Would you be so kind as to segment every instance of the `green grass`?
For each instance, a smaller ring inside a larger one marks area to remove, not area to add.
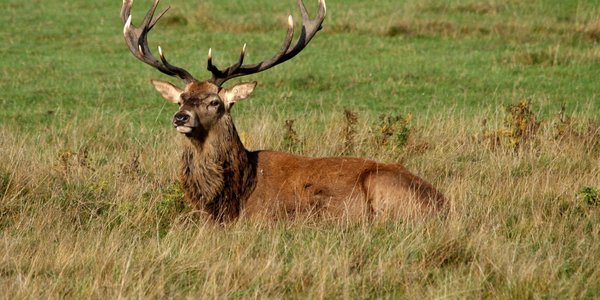
[[[291,61],[263,73],[243,79],[260,81],[253,96],[234,108],[236,124],[248,148],[287,150],[311,156],[348,154],[401,163],[438,186],[452,202],[449,218],[417,222],[392,221],[368,224],[324,224],[298,221],[269,224],[246,222],[217,227],[192,214],[183,203],[176,177],[180,137],[170,127],[170,119],[176,108],[163,101],[148,82],[153,77],[180,83],[137,61],[125,48],[119,16],[120,1],[4,1],[0,18],[0,105],[0,289],[5,298],[113,298],[117,297],[308,298],[598,298],[600,294],[600,208],[597,203],[600,175],[600,5],[595,1],[341,1],[330,0],[324,28],[302,54]],[[187,69],[199,78],[207,78],[206,52],[211,46],[219,67],[233,63],[243,42],[248,44],[248,63],[267,58],[277,50],[284,35],[286,14],[292,11],[299,22],[295,1],[203,1],[163,0],[172,9],[150,35],[151,47],[162,46],[171,62]],[[406,122],[396,126],[390,143],[381,143],[381,115],[400,116]],[[508,107],[527,99],[534,118],[509,112]],[[151,1],[136,0],[132,14],[137,25]],[[285,120],[294,120],[295,138],[286,140]],[[355,124],[344,120],[345,107],[358,115]],[[306,1],[313,12],[317,2]]]

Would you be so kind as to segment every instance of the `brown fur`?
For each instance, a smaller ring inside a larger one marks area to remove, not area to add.
[[[219,221],[228,221],[239,216],[242,206],[242,199],[248,198],[255,185],[255,162],[240,141],[230,116],[226,115],[220,120],[221,124],[215,127],[204,140],[197,136],[190,136],[186,141],[181,161],[180,174],[184,189],[186,200],[196,208],[207,213]]]
[[[371,218],[375,216],[414,217],[438,211],[444,207],[446,199],[428,183],[397,164],[381,164],[367,159],[339,157],[325,158],[310,158],[274,151],[247,151],[241,142],[228,110],[208,132],[198,131],[187,136],[181,162],[181,179],[184,187],[186,200],[196,208],[208,214],[217,221],[226,222],[242,216],[247,217],[286,218],[302,216],[316,216],[327,219],[346,219]],[[207,91],[187,86],[186,91],[203,94]]]

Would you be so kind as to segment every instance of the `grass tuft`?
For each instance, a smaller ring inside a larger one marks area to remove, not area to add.
[[[583,203],[588,205],[595,206],[600,205],[600,194],[597,189],[593,188],[594,187],[585,186],[580,189],[577,194],[577,198],[580,199]]]

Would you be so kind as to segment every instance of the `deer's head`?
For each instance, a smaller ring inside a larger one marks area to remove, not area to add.
[[[326,13],[325,0],[319,0],[319,7],[316,19],[310,19],[305,6],[302,0],[298,0],[303,20],[301,33],[296,43],[292,46],[294,23],[291,15],[289,16],[287,33],[281,48],[272,58],[253,64],[244,64],[244,58],[246,51],[246,44],[242,49],[239,60],[234,64],[223,70],[218,69],[212,62],[212,49],[208,51],[207,69],[213,74],[210,79],[201,81],[196,79],[185,69],[171,65],[166,59],[160,46],[158,47],[159,59],[154,57],[148,46],[147,35],[156,23],[166,12],[168,8],[154,18],[154,14],[160,0],[155,0],[139,27],[132,26],[131,8],[134,0],[123,0],[121,18],[124,23],[124,34],[126,42],[131,52],[140,60],[154,67],[163,73],[180,78],[185,84],[184,89],[165,81],[151,80],[154,86],[166,100],[179,105],[179,110],[173,117],[172,122],[176,130],[189,136],[196,135],[206,135],[223,116],[229,114],[231,108],[237,101],[247,98],[255,88],[257,82],[241,83],[229,88],[224,88],[223,84],[229,79],[261,72],[292,58],[302,51],[321,27]]]
[[[214,84],[208,81],[195,81],[186,85],[184,90],[168,82],[157,80],[151,80],[154,86],[166,100],[179,105],[179,109],[173,117],[172,123],[178,132],[188,135],[205,135],[225,114],[229,114],[231,107],[238,101],[247,98],[254,89],[256,82],[245,83],[241,83],[229,88],[221,88]]]

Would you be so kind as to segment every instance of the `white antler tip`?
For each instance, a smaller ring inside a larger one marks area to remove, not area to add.
[[[325,0],[319,0],[319,4],[323,6],[324,13],[326,13],[326,9],[327,11]]]
[[[292,15],[289,15],[288,20],[288,25],[289,27],[293,27],[293,23],[294,24]]]
[[[132,15],[130,14],[125,23],[123,31],[124,33],[125,34],[128,30],[131,25],[132,19]]]
[[[212,48],[209,48],[208,53],[208,60],[211,60],[212,58]]]
[[[158,50],[159,54],[163,59],[164,57],[163,52],[161,46],[158,46]]]
[[[141,45],[138,45],[138,50],[141,55],[144,55],[143,49]]]
[[[245,42],[242,49],[242,53],[245,53],[247,48],[247,44]]]

